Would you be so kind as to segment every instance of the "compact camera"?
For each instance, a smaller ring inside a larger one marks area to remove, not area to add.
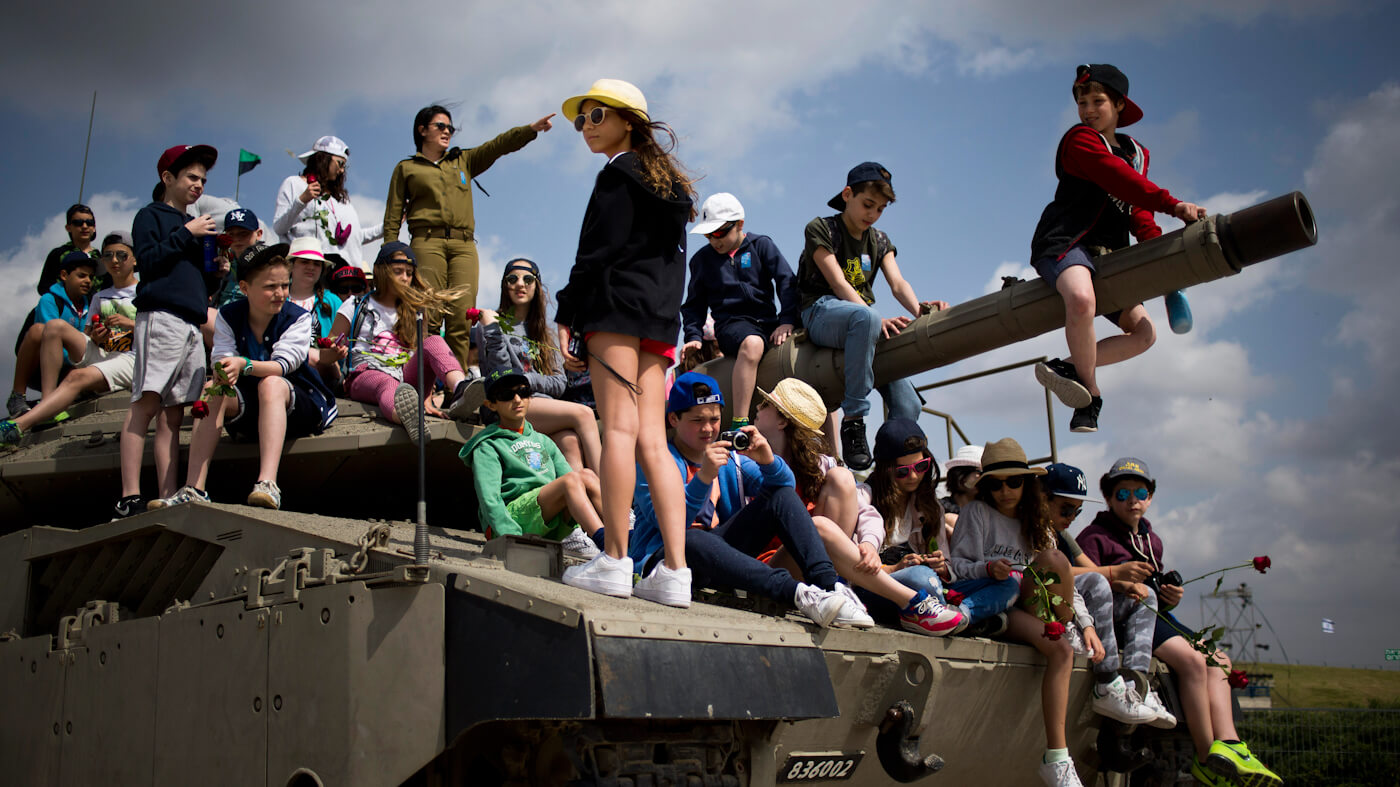
[[[730,442],[733,450],[740,451],[746,450],[751,446],[752,442],[750,435],[746,432],[735,430],[721,432],[718,436],[716,440]]]
[[[1156,592],[1160,591],[1161,586],[1166,585],[1183,586],[1183,579],[1180,573],[1175,570],[1164,572],[1156,572],[1144,580],[1144,583],[1150,587]]]

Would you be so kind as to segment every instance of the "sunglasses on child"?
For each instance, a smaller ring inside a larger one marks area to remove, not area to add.
[[[509,287],[521,282],[527,286],[535,284],[537,280],[534,275],[527,273],[518,275],[513,273],[506,276],[504,281]]]
[[[331,288],[338,295],[343,295],[347,294],[358,295],[363,294],[366,290],[366,285],[358,282],[347,285],[336,285]]]
[[[129,253],[124,250],[113,250],[111,251],[105,251],[101,253],[101,259],[119,262],[126,262],[129,257]]]
[[[1019,489],[1025,484],[1025,477],[1019,475],[1004,479],[992,477],[983,476],[978,485],[984,488],[990,492],[995,492],[1001,490],[1004,484],[1008,489]]]
[[[84,226],[95,227],[95,218],[74,218],[68,223],[74,226]]]
[[[929,470],[932,464],[931,458],[926,457],[912,464],[894,466],[892,470],[894,477],[898,479],[903,479],[912,474],[926,474]]]
[[[1115,498],[1120,502],[1127,502],[1130,497],[1135,497],[1141,501],[1145,501],[1149,498],[1150,494],[1149,490],[1144,487],[1139,487],[1135,489],[1120,488],[1115,493]]]
[[[602,106],[596,106],[587,113],[581,113],[574,118],[574,126],[576,131],[582,131],[586,122],[596,126],[601,124],[610,108]]]
[[[531,398],[531,390],[529,386],[525,385],[518,385],[508,389],[496,391],[494,401],[501,402],[509,402],[518,397],[522,399],[527,399]]]
[[[737,226],[737,222],[728,223],[712,232],[706,234],[706,238],[716,239],[720,239],[725,237]]]
[[[1059,513],[1060,517],[1068,520],[1072,520],[1078,517],[1082,510],[1082,505],[1078,505],[1067,503],[1062,503],[1059,508]]]

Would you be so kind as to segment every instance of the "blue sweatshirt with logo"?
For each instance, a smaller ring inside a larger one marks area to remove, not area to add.
[[[691,257],[689,289],[682,310],[684,341],[701,341],[707,308],[714,316],[716,328],[735,318],[748,318],[767,333],[780,324],[798,325],[800,295],[793,272],[775,243],[767,236],[749,233],[732,256],[717,253],[707,242]],[[781,312],[774,308],[775,291],[781,305]]]

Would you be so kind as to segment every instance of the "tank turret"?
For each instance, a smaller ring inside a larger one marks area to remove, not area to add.
[[[1301,192],[1293,192],[1232,213],[1210,216],[1180,229],[1097,259],[1095,284],[1098,311],[1101,315],[1178,290],[1237,274],[1246,267],[1316,244],[1317,232],[1311,207]],[[878,344],[873,368],[876,385],[950,364],[1064,327],[1063,299],[1043,281],[1038,280],[1023,282],[917,319],[899,334]],[[839,351],[818,347],[800,337],[767,353],[759,367],[756,384],[767,389],[785,377],[798,377],[819,390],[829,408],[839,407],[844,389],[843,357]],[[732,360],[718,359],[705,365],[703,371],[717,378],[729,401]]]

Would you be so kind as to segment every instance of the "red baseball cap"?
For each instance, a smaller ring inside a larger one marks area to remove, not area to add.
[[[169,148],[160,156],[157,167],[158,175],[167,171],[177,174],[185,166],[194,161],[204,164],[207,169],[212,169],[217,161],[218,153],[214,147],[207,145],[178,145]]]

